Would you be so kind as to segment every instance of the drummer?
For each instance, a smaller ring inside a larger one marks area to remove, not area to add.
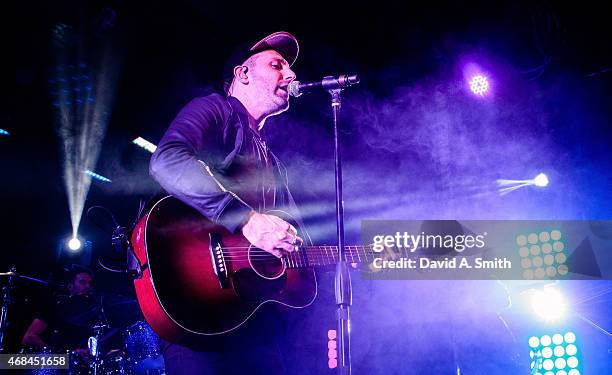
[[[95,314],[97,301],[93,296],[94,286],[94,280],[92,271],[84,267],[78,266],[72,266],[68,275],[67,286],[69,296],[65,299],[56,303],[49,303],[47,307],[36,313],[34,319],[27,330],[22,340],[22,345],[41,349],[47,347],[59,349],[73,350],[85,357],[89,354],[87,342],[92,333],[92,327],[96,318]]]

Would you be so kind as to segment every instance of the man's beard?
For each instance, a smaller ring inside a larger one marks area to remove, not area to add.
[[[272,102],[269,107],[270,109],[266,117],[277,115],[289,109],[289,99],[284,99],[279,96],[275,99],[278,99],[270,101]]]

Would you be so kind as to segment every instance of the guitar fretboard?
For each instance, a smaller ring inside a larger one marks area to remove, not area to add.
[[[339,258],[337,246],[306,246],[300,247],[299,251],[288,254],[285,259],[288,268],[299,268],[332,265],[338,263]],[[357,246],[345,246],[345,260],[350,263],[359,263],[373,261],[378,254],[373,251],[371,247]]]

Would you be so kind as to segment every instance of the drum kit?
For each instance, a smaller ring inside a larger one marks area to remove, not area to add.
[[[87,375],[112,374],[143,375],[158,375],[165,374],[163,357],[160,350],[160,338],[143,319],[135,300],[116,295],[98,295],[94,304],[85,298],[70,298],[67,311],[78,311],[78,314],[69,314],[69,324],[91,334],[88,340],[86,349],[66,351],[55,348],[22,348],[21,354],[68,354],[70,370],[45,369],[41,370],[29,370],[29,374],[45,375],[52,374]],[[0,278],[5,277],[6,281],[1,293],[0,330],[0,353],[4,353],[4,346],[8,309],[13,302],[13,296],[16,279],[42,284],[48,284],[44,281],[22,275],[19,275],[13,266],[8,272],[0,273]]]

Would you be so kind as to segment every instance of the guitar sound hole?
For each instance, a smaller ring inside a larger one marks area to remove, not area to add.
[[[249,259],[251,266],[256,273],[263,277],[268,278],[275,278],[283,274],[285,269],[284,264],[282,260],[267,252],[258,248],[251,248],[249,251]]]

